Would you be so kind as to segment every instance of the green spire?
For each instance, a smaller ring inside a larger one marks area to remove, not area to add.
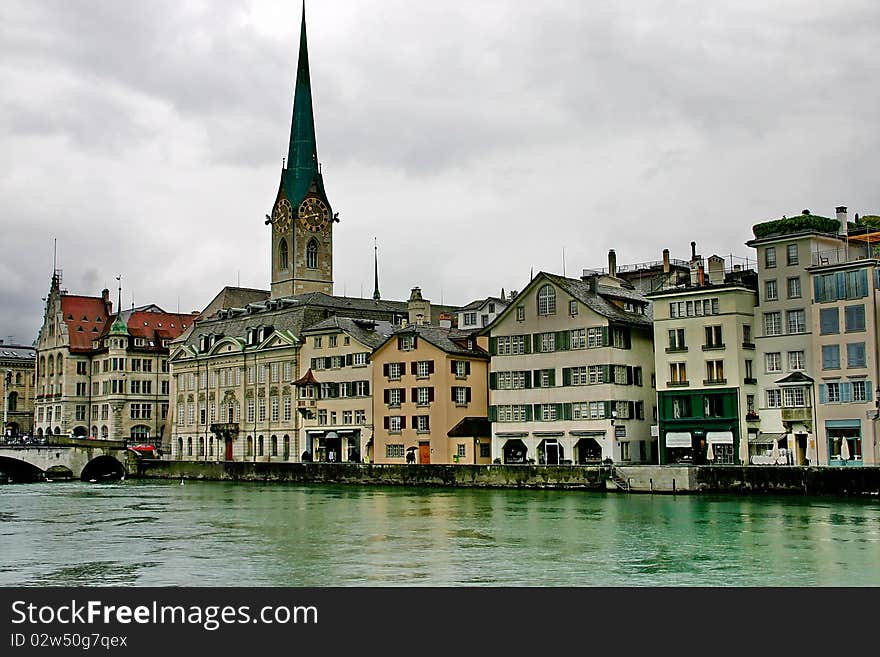
[[[379,290],[378,271],[377,248],[376,242],[374,237],[374,286],[373,299],[377,301],[381,299]]]
[[[126,322],[122,319],[121,300],[121,274],[116,278],[119,282],[118,291],[118,296],[117,315],[115,320],[111,326],[110,331],[110,335],[129,335],[129,334]]]
[[[299,56],[295,89],[292,121],[286,169],[282,172],[283,185],[289,201],[296,207],[306,195],[314,182],[319,193],[326,198],[318,164],[308,56],[305,15],[305,7],[303,2]]]

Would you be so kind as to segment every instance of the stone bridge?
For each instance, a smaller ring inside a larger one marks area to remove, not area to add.
[[[95,481],[118,478],[137,471],[138,454],[126,448],[124,441],[78,439],[50,436],[48,444],[9,445],[0,443],[0,477],[3,481],[31,481],[73,479]]]

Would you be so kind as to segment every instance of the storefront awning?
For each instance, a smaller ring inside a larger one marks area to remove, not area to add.
[[[774,440],[781,441],[786,434],[784,433],[769,433],[762,432],[758,433],[749,433],[749,443],[754,444],[771,444]]]
[[[667,432],[665,439],[665,445],[668,447],[692,447],[692,434],[689,432]]]
[[[714,444],[734,444],[734,437],[732,431],[715,432],[709,431],[706,435],[707,442]]]

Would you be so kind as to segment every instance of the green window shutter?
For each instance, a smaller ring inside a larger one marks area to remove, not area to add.
[[[565,403],[561,406],[563,407],[562,418],[564,420],[572,420],[572,403]]]
[[[541,344],[540,334],[532,334],[533,350],[535,353],[540,352]]]
[[[624,330],[624,349],[632,349],[632,344],[631,329],[626,327]]]
[[[490,423],[497,421],[497,409],[495,405],[489,406],[488,411],[488,419]]]
[[[633,371],[633,367],[631,366],[626,366],[626,375],[627,385],[633,385],[634,379]]]
[[[554,388],[556,384],[555,379],[555,368],[550,370],[549,371],[549,385]]]
[[[562,370],[562,385],[567,386],[571,385],[571,368],[567,368],[563,367]]]
[[[606,347],[610,346],[610,327],[607,325],[601,327],[602,339],[602,347]]]
[[[605,416],[606,418],[610,418],[612,417],[613,403],[612,401],[606,401],[604,402],[603,402],[605,406]]]
[[[527,371],[526,371],[524,376],[525,380],[525,387],[528,388],[532,388],[533,386],[531,372]]]
[[[560,403],[556,403],[558,404],[555,404],[556,410],[556,417],[557,419],[564,418],[564,404]]]
[[[643,379],[642,368],[639,366],[633,368],[634,384],[638,386],[643,386]]]
[[[497,373],[491,372],[489,375],[489,390],[497,390]]]
[[[569,343],[569,339],[570,331],[557,331],[555,337],[555,341],[556,351],[560,351],[569,350],[570,346]]]
[[[489,337],[489,353],[491,357],[497,355],[497,337]]]
[[[532,353],[532,339],[530,335],[526,335],[524,338],[524,350],[526,354]]]
[[[603,383],[612,383],[611,369],[611,365],[602,365],[603,379]]]
[[[635,417],[635,402],[629,400],[628,405],[628,417],[631,419]]]
[[[536,421],[540,421],[542,418],[541,409],[541,405],[539,404],[534,404],[533,407],[533,416]]]
[[[874,401],[873,397],[874,393],[871,380],[865,381],[865,385],[866,401],[870,402]]]
[[[533,370],[532,374],[533,387],[541,387],[541,381],[540,370]]]
[[[525,421],[528,421],[527,422],[532,420],[532,406],[530,405],[525,405]]]

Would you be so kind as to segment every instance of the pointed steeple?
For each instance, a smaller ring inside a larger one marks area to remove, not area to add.
[[[119,283],[118,288],[117,316],[110,329],[109,333],[112,335],[129,335],[127,325],[122,316],[121,295],[121,274],[116,277]]]
[[[327,200],[318,163],[308,53],[305,14],[305,5],[303,1],[299,55],[295,88],[293,111],[288,153],[282,175],[284,188],[289,201],[296,207],[309,191],[312,184],[316,185],[316,191]]]
[[[379,302],[380,298],[378,276],[378,270],[377,249],[377,245],[374,237],[374,286],[373,299]]]

